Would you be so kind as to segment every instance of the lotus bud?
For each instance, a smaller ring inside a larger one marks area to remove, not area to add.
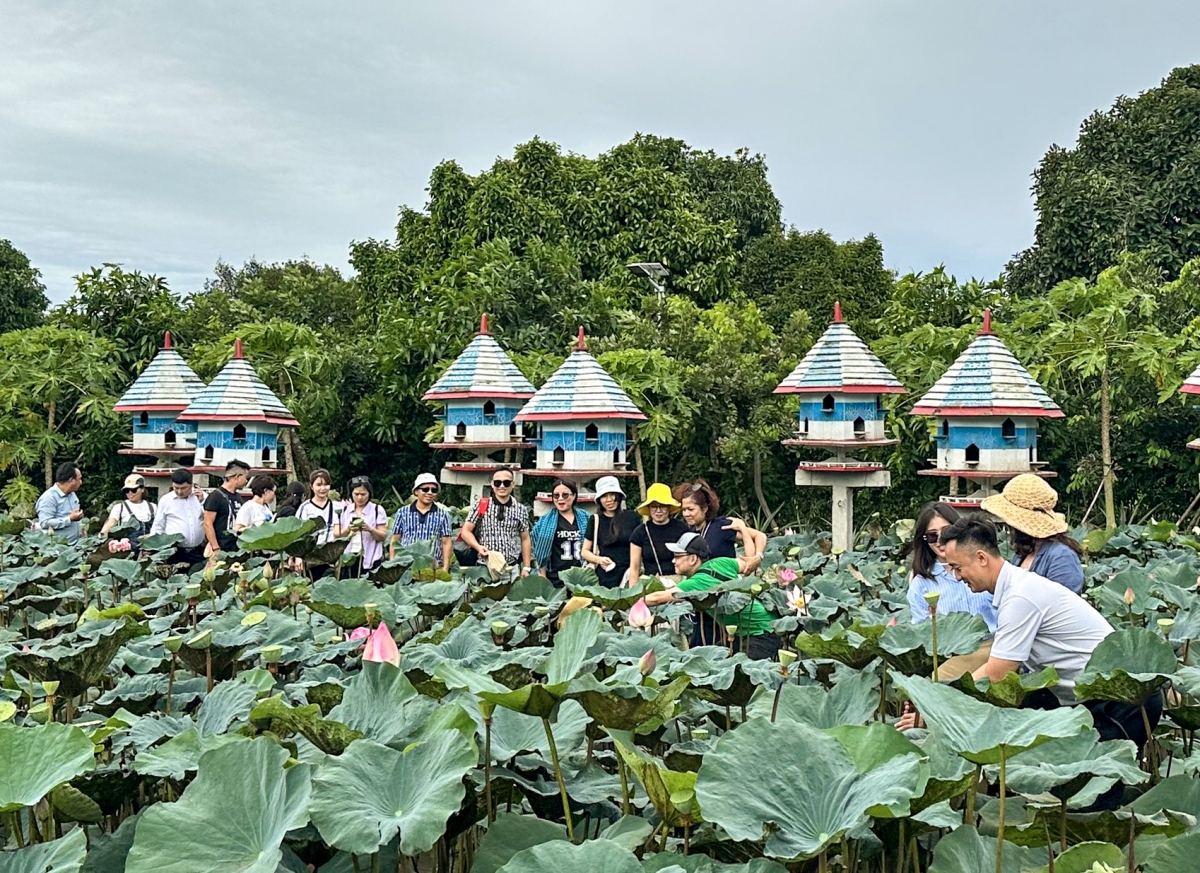
[[[787,585],[796,582],[798,578],[798,575],[795,569],[788,567],[784,567],[779,570],[778,578],[781,584]]]
[[[481,699],[479,702],[480,710],[485,720],[490,720],[493,716],[496,704],[490,701]]]
[[[190,649],[201,650],[207,649],[211,646],[212,640],[212,629],[206,629],[187,640],[186,644]]]
[[[270,664],[278,663],[282,657],[282,647],[277,645],[265,647],[262,651],[262,657],[265,663]]]
[[[288,597],[290,605],[295,606],[300,602],[300,591],[297,589],[291,589],[289,592]]]
[[[1136,595],[1131,587],[1127,587],[1123,599],[1124,603],[1127,607],[1131,607],[1135,603]]]
[[[627,623],[631,626],[636,628],[645,629],[651,627],[654,623],[654,615],[646,603],[645,598],[641,598],[631,606],[627,619]]]
[[[275,574],[272,565],[269,563],[265,563],[262,567],[262,575],[264,579],[271,580]]]
[[[656,667],[656,654],[654,649],[649,649],[639,660],[639,670],[642,676],[648,676],[652,674]]]
[[[1164,636],[1169,636],[1175,625],[1175,620],[1171,618],[1167,618],[1163,619],[1158,619],[1157,624],[1160,630],[1163,632]]]
[[[353,629],[346,637],[347,640],[352,642],[367,639],[371,633],[371,628],[363,626]]]
[[[210,562],[205,567],[202,573],[202,579],[206,582],[210,584],[215,581],[217,570],[216,566]]]
[[[400,656],[398,648],[386,624],[382,622],[368,638],[365,644],[362,657],[364,661],[387,662],[398,668],[400,664]]]
[[[896,626],[897,624],[897,619],[894,617],[892,617],[887,624],[888,627]]]
[[[797,657],[797,653],[793,651],[784,649],[780,649],[777,654],[781,665],[786,668],[796,661]]]
[[[706,729],[700,728],[696,728],[691,731],[691,739],[699,741],[703,741],[709,739],[709,731]]]
[[[179,652],[183,642],[182,638],[177,636],[170,636],[163,640],[163,645],[166,650],[173,655]]]

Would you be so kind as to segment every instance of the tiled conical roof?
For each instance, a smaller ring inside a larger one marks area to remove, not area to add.
[[[905,394],[905,388],[880,360],[841,318],[840,304],[835,304],[834,320],[793,371],[775,390],[775,394],[836,392],[873,394],[892,393]]]
[[[299,426],[297,422],[283,403],[261,380],[242,353],[241,341],[236,339],[233,357],[209,384],[177,418],[181,420],[223,420],[262,421],[284,426]]]
[[[592,355],[586,350],[581,327],[576,349],[526,404],[516,417],[516,421],[611,418],[641,421],[647,418]]]
[[[452,399],[485,398],[509,398],[524,399],[534,396],[534,386],[527,380],[498,343],[488,332],[487,319],[485,314],[481,319],[480,331],[449,368],[423,396],[423,400],[434,401]]]
[[[166,332],[163,346],[139,376],[121,397],[114,407],[115,412],[149,412],[154,411],[181,412],[206,388],[203,382],[172,347],[171,334]]]
[[[1187,394],[1200,394],[1200,368],[1197,368],[1185,381],[1181,388],[1181,392]]]
[[[1017,415],[1056,418],[1064,417],[1064,413],[1027,371],[998,337],[991,332],[990,312],[985,311],[983,326],[978,337],[971,343],[945,373],[917,403],[911,412],[916,415],[957,416]]]

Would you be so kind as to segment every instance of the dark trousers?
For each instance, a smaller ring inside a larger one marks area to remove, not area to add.
[[[774,633],[768,632],[763,634],[748,636],[739,636],[734,638],[734,652],[745,652],[750,660],[770,660],[774,658],[782,646],[782,639]]]
[[[189,569],[198,564],[205,562],[204,554],[205,544],[192,547],[177,546],[171,559],[170,563],[175,564],[184,564],[188,565]]]
[[[1081,703],[1093,714],[1094,725],[1102,741],[1121,740],[1130,740],[1134,742],[1140,755],[1149,739],[1146,732],[1147,721],[1152,732],[1161,719],[1164,703],[1161,691],[1156,691],[1142,707],[1114,701],[1092,700]],[[1085,811],[1112,810],[1121,807],[1125,785],[1118,781]],[[1053,709],[1061,705],[1057,697],[1047,689],[1040,689],[1026,697],[1022,708]]]

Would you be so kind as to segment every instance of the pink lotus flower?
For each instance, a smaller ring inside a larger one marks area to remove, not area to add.
[[[653,673],[656,667],[656,654],[654,649],[650,649],[639,659],[639,670],[643,676],[648,676]]]
[[[1126,591],[1123,598],[1125,605],[1131,607],[1134,603],[1136,598],[1135,593],[1131,587],[1127,587]]]
[[[788,609],[794,611],[799,615],[806,609],[806,603],[801,590],[798,586],[794,586],[786,592],[787,603]]]
[[[894,617],[892,617],[887,624],[888,627],[895,626],[897,625],[897,619]]]
[[[627,621],[630,626],[642,629],[650,628],[654,622],[654,617],[651,611],[647,605],[644,598],[637,601],[630,609],[628,614]]]
[[[129,540],[126,538],[119,540],[112,540],[108,541],[108,550],[112,553],[123,553],[131,551],[132,546]]]
[[[798,574],[793,568],[784,567],[780,569],[778,577],[781,584],[786,585],[796,582],[798,578]]]
[[[364,646],[362,657],[363,661],[385,662],[397,667],[401,664],[399,651],[386,623],[381,623],[368,637]]]
[[[365,626],[356,628],[349,633],[346,637],[347,640],[352,642],[367,639],[371,634],[371,629]]]

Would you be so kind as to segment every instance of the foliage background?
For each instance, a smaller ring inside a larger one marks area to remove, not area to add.
[[[1200,422],[1176,389],[1200,358],[1195,351],[1200,288],[1200,66],[1175,69],[1159,87],[1088,117],[1073,148],[1051,147],[1033,176],[1038,218],[1034,246],[1016,256],[1000,278],[960,282],[935,264],[928,272],[898,276],[887,268],[881,239],[835,241],[827,233],[784,227],[763,156],[744,150],[724,156],[672,139],[641,134],[592,159],[535,137],[474,178],[451,159],[433,168],[424,208],[402,207],[393,233],[350,243],[352,275],[302,259],[279,263],[218,264],[203,289],[174,289],[129,265],[103,264],[80,275],[72,298],[49,311],[37,271],[11,243],[0,239],[0,497],[17,508],[43,487],[46,463],[75,458],[85,470],[85,501],[94,508],[113,498],[130,460],[115,453],[129,424],[106,410],[150,359],[167,329],[197,372],[209,379],[226,360],[236,335],[265,380],[282,395],[302,424],[291,447],[298,469],[327,465],[338,481],[368,471],[385,494],[405,495],[412,477],[445,461],[424,444],[436,411],[419,400],[425,389],[470,340],[484,311],[497,337],[536,385],[563,360],[581,324],[599,358],[651,417],[638,431],[636,458],[648,474],[673,482],[701,474],[714,483],[726,505],[768,527],[827,521],[828,493],[792,485],[795,455],[778,444],[792,427],[790,402],[770,393],[824,329],[834,303],[910,390],[890,408],[892,489],[860,496],[858,521],[901,515],[937,495],[941,483],[915,474],[933,453],[927,422],[907,415],[912,404],[971,340],[984,306],[992,306],[999,334],[1064,408],[1067,419],[1044,426],[1042,446],[1073,524],[1091,507],[1104,473],[1102,386],[1110,386],[1114,511],[1119,521],[1181,516],[1195,493],[1200,460],[1185,448]],[[671,271],[663,301],[624,268],[631,261],[662,261]],[[1103,500],[1087,517],[1103,524]]]

